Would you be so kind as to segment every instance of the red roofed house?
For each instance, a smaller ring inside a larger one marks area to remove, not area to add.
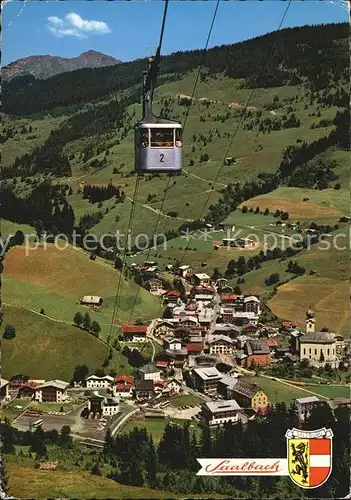
[[[122,329],[122,333],[124,337],[125,341],[136,342],[145,342],[146,340],[147,326],[138,325],[134,325],[132,326],[123,326]]]
[[[206,286],[198,285],[196,286],[194,286],[190,291],[190,295],[193,297],[195,297],[195,295],[200,295],[204,294],[209,295],[215,295],[216,291],[214,287],[211,285]]]
[[[282,327],[285,329],[290,330],[288,329],[293,329],[298,327],[298,323],[297,322],[283,321],[282,323]]]
[[[235,304],[237,297],[237,295],[233,294],[223,294],[221,298],[221,303],[228,305],[230,304],[233,305]]]
[[[252,332],[256,332],[256,331],[258,327],[258,326],[251,323],[247,323],[243,325],[243,329],[245,330],[245,333]]]
[[[173,303],[177,304],[179,302],[181,294],[180,293],[178,290],[169,290],[165,295],[166,301],[169,303]]]
[[[271,352],[275,350],[278,346],[279,348],[279,344],[276,338],[271,337],[267,339],[267,344]]]
[[[156,364],[155,362],[157,368],[165,369],[167,368],[169,364],[169,360],[158,360],[157,362],[156,360]]]
[[[120,375],[115,378],[114,382],[113,391],[113,395],[114,397],[131,398],[133,395],[134,378],[132,376],[126,375]]]
[[[201,343],[192,343],[186,345],[185,348],[188,353],[188,355],[195,354],[195,353],[198,354],[202,352],[203,348],[203,344]]]

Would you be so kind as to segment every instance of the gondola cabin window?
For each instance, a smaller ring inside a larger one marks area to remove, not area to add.
[[[140,132],[140,143],[141,147],[148,147],[149,145],[149,133],[148,129],[141,129]]]
[[[154,129],[150,129],[151,141],[151,147],[169,148],[173,148],[174,146],[174,129],[170,128],[171,129],[162,129],[152,128]]]

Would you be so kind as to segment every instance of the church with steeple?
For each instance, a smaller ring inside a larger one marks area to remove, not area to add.
[[[314,364],[323,365],[329,362],[333,367],[337,361],[336,354],[336,346],[335,335],[325,331],[315,332],[315,314],[310,305],[306,313],[306,333],[299,338],[299,349],[300,361],[303,359],[307,359]]]
[[[314,333],[315,331],[315,314],[313,310],[311,308],[311,304],[310,307],[306,313],[306,333]]]

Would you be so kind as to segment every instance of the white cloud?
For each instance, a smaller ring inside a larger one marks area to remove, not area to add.
[[[66,15],[66,19],[71,25],[80,30],[88,32],[92,32],[104,34],[106,33],[110,33],[111,31],[107,24],[105,22],[92,20],[85,20],[81,18],[78,14],[74,13],[70,13]]]
[[[56,16],[50,16],[49,18],[48,16],[48,21],[53,24],[58,26],[59,25],[63,25],[64,23],[64,21]]]
[[[111,30],[105,22],[93,20],[86,20],[74,12],[71,12],[65,16],[65,20],[55,16],[48,17],[48,29],[57,37],[73,36],[79,38],[87,38],[87,34],[106,34],[111,32]]]

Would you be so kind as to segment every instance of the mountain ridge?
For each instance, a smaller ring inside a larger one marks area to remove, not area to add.
[[[69,58],[58,56],[54,56],[47,54],[37,55],[33,55],[15,60],[2,68],[2,79],[6,81],[29,74],[33,75],[38,79],[46,79],[59,74],[84,68],[95,68],[115,65],[121,62],[113,57],[92,49],[83,52],[78,56]]]

